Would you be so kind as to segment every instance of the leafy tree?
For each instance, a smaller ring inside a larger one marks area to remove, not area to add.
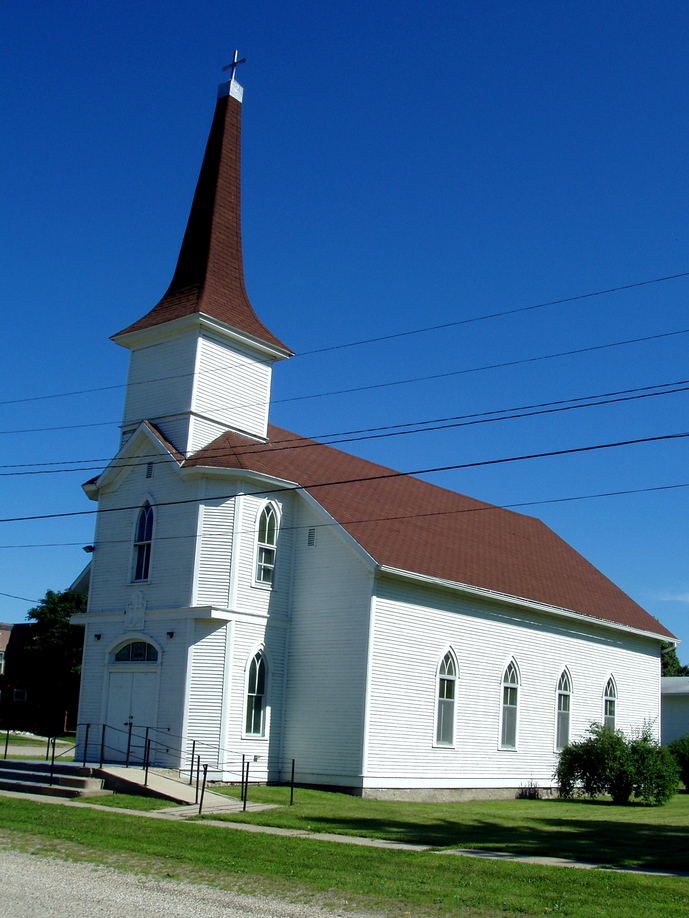
[[[570,798],[581,792],[591,797],[609,793],[614,804],[625,805],[634,797],[649,805],[660,805],[670,799],[677,790],[679,770],[671,754],[655,741],[649,724],[645,726],[630,740],[620,731],[613,732],[594,722],[589,729],[589,737],[582,741],[572,743],[561,752],[555,775],[562,797]]]
[[[681,664],[677,655],[675,645],[665,641],[662,646],[661,663],[661,675],[673,677],[682,676],[689,676],[689,666]]]
[[[64,721],[65,712],[69,712],[72,721],[76,721],[84,632],[82,627],[70,625],[70,615],[86,611],[86,597],[69,591],[57,592],[49,590],[37,606],[29,610],[26,617],[33,622],[25,653],[25,662],[30,696],[34,704],[34,715],[39,725],[49,732],[59,732]]]
[[[674,740],[667,747],[670,753],[674,756],[680,771],[680,776],[686,790],[689,790],[689,733],[682,737]]]

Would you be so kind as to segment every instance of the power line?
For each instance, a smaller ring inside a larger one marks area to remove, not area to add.
[[[505,510],[561,503],[583,501],[612,497],[676,490],[689,488],[689,482],[675,484],[571,496],[476,507],[380,517],[369,517],[356,520],[348,520],[346,525],[423,518],[435,516],[447,516],[496,510]],[[83,546],[82,541],[68,542],[13,544],[0,545],[0,549],[21,549]],[[295,532],[313,528],[332,528],[343,524],[334,522],[288,526],[280,526],[280,532]],[[156,536],[155,542],[177,541],[193,539],[198,540],[203,538],[202,534],[196,532],[188,535],[164,536]],[[111,539],[98,541],[98,547],[132,543],[131,539]],[[255,527],[240,530],[242,534],[255,533]],[[237,495],[229,495],[224,499],[229,499]],[[211,498],[215,501],[222,498]]]
[[[436,325],[423,327],[402,332],[324,347],[296,354],[292,359],[384,341],[402,337],[406,337],[488,320],[563,304],[657,284],[681,278],[689,277],[689,271],[657,278],[560,299],[488,314]],[[115,390],[125,388],[125,384],[117,384],[59,393],[0,401],[0,405],[11,405]],[[178,376],[166,377],[156,380],[146,380],[146,384],[156,381],[178,378],[192,374],[182,374]]]
[[[422,433],[539,416],[582,408],[595,407],[689,391],[689,380],[613,392],[478,413],[427,420],[387,426],[320,435],[320,437],[288,437],[270,442],[271,450],[275,451],[288,449],[307,448]],[[108,457],[48,463],[35,463],[4,465],[0,468],[31,469],[23,471],[0,472],[0,477],[11,477],[32,475],[98,471],[101,467],[100,463],[106,462],[113,468],[124,468],[131,464],[128,460],[109,462]],[[150,460],[154,466],[170,461],[157,453],[137,455],[139,461]],[[253,446],[235,447],[235,454],[243,456],[261,453],[265,450]],[[76,466],[78,462],[90,464],[80,467],[51,469],[48,465],[68,465]],[[219,447],[216,451],[207,450],[207,455],[222,455],[227,449]],[[664,391],[647,391],[664,387]]]
[[[682,439],[689,437],[689,432],[678,433],[563,449],[488,460],[484,460],[416,470],[404,472],[392,471],[382,474],[349,479],[318,482],[307,485],[289,485],[252,492],[253,496],[261,496],[288,491],[312,491],[325,487],[331,487],[362,483],[472,468],[476,468],[529,460],[554,457],[648,443]],[[139,510],[140,504],[121,507],[100,508],[100,510],[76,511],[0,519],[0,523],[42,520],[94,515],[99,512],[106,513]],[[205,498],[194,498],[157,502],[156,507],[183,505],[202,502]],[[231,499],[235,494],[213,496],[214,500]]]
[[[305,356],[353,347],[450,328],[553,306],[637,288],[689,276],[689,271],[678,274],[611,288],[594,292],[542,303],[455,321],[367,339],[305,351],[300,356]]]
[[[426,381],[430,381],[498,369],[527,364],[619,347],[688,334],[689,328],[653,335],[596,345],[522,359],[423,376],[391,381],[363,386],[272,400],[271,404],[276,404],[330,397],[338,395],[369,391]],[[118,422],[99,422],[91,424],[71,425],[64,426],[6,430],[0,430],[0,435],[13,435],[25,433],[46,432],[61,430],[78,429],[97,426],[115,426]],[[234,410],[265,406],[265,401],[232,406]],[[141,381],[139,385],[175,379],[180,377],[163,377],[158,379]],[[182,374],[189,376],[193,374]]]

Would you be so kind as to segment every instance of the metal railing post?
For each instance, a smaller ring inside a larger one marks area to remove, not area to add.
[[[196,779],[195,806],[197,803],[198,805],[199,795],[200,774],[201,766],[200,759],[200,755],[197,756]]]
[[[131,720],[128,725],[128,732],[127,749],[125,767],[129,768],[130,759],[131,745],[132,731],[133,727],[133,723]]]
[[[208,765],[206,762],[203,766],[203,781],[201,790],[201,794],[199,804],[199,815],[201,815],[203,803],[205,792],[207,777]]]
[[[242,754],[241,776],[240,789],[240,799],[243,803],[244,797],[244,789],[245,769],[245,765],[246,755]]]
[[[87,766],[86,765],[87,759],[88,743],[89,739],[90,725],[88,722],[86,725],[84,745],[83,762],[83,767]]]
[[[294,801],[294,787],[295,765],[295,760],[293,757],[291,764],[291,770],[290,793],[290,806],[292,806]]]
[[[106,724],[103,724],[102,727],[101,739],[100,750],[100,766],[102,769],[104,762],[105,740]]]
[[[148,782],[148,776],[150,757],[150,749],[151,743],[150,739],[146,738],[145,752],[144,757],[145,771],[145,775],[144,786],[147,786]]]
[[[246,811],[247,807],[248,790],[249,776],[249,771],[250,763],[248,760],[246,763],[246,777],[244,797],[243,804],[243,811]]]
[[[49,784],[52,786],[54,782],[54,776],[55,754],[56,739],[55,736],[52,740],[52,752],[50,770],[50,777]]]
[[[48,736],[47,741],[45,760],[48,761],[48,760],[50,756],[50,750],[51,738],[49,737]]]
[[[146,747],[148,743],[150,727],[147,726],[145,729],[144,746],[144,757],[146,753]]]
[[[9,727],[7,730],[5,741],[4,755],[4,759],[7,759],[9,742],[10,732]]]
[[[190,767],[189,766],[190,774],[189,785],[191,786],[193,782],[194,763],[196,743],[196,740],[192,740],[192,747]]]

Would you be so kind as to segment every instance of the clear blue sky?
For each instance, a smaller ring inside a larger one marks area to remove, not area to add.
[[[1,74],[0,197],[3,217],[0,256],[5,323],[0,400],[1,518],[92,510],[79,485],[100,470],[117,448],[127,354],[108,338],[154,306],[171,278],[211,119],[217,85],[235,47],[249,60],[237,73],[245,89],[243,120],[243,230],[247,288],[258,315],[296,353],[511,310],[689,271],[689,176],[687,169],[689,101],[689,13],[684,3],[408,2],[286,3],[264,0],[238,6],[217,2],[26,3],[0,10]],[[296,358],[276,367],[272,421],[307,436],[468,415],[683,381],[689,377],[689,333],[525,363],[516,361],[687,330],[689,278],[685,278],[373,344]],[[589,497],[528,507],[682,639],[680,658],[689,662],[688,440],[677,439],[431,474],[437,483],[501,505]],[[405,436],[360,440],[344,448],[405,472],[689,431],[687,391],[643,399]],[[0,592],[32,600],[69,585],[88,559],[80,547],[92,541],[93,516],[0,523]],[[0,595],[0,621],[22,621],[30,603]],[[445,373],[453,376],[328,397],[322,393]],[[684,487],[605,497],[592,495],[674,486]],[[87,389],[89,394],[42,398]]]

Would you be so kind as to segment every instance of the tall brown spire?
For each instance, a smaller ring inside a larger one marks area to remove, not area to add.
[[[151,311],[113,337],[150,328],[196,313],[202,313],[255,338],[289,352],[287,348],[260,322],[249,301],[245,288],[242,257],[240,205],[240,153],[241,87],[233,80],[221,86],[191,210],[173,278],[165,295]]]

